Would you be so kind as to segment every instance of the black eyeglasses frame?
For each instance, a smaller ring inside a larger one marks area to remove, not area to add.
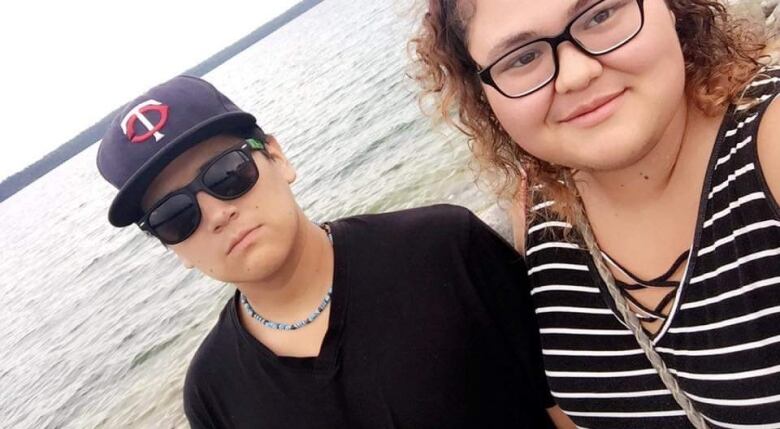
[[[605,51],[593,52],[587,49],[578,42],[571,34],[571,29],[573,25],[577,20],[602,3],[607,0],[601,0],[571,19],[563,31],[554,37],[536,39],[511,50],[504,54],[484,68],[477,70],[477,74],[483,83],[492,87],[507,98],[515,99],[524,97],[533,93],[541,89],[557,78],[560,68],[559,60],[557,50],[558,46],[564,42],[569,42],[587,55],[595,57],[610,53],[622,47],[631,41],[640,33],[644,26],[645,20],[645,16],[643,4],[645,0],[636,0],[640,11],[640,25],[634,34],[615,46]],[[494,80],[490,72],[495,65],[508,56],[530,45],[540,42],[547,42],[552,48],[555,70],[548,80],[545,81],[536,87],[519,95],[510,95],[501,90],[498,85]]]

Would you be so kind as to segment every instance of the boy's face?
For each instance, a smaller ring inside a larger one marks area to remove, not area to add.
[[[260,281],[276,272],[291,253],[301,226],[306,221],[291,192],[290,186],[297,174],[283,154],[277,142],[269,135],[267,147],[270,159],[258,151],[253,151],[253,157],[259,172],[257,183],[246,193],[237,199],[222,200],[200,191],[196,196],[201,213],[201,220],[195,232],[185,240],[170,247],[186,266],[197,268],[208,276],[224,282],[236,283]],[[243,138],[227,135],[219,135],[204,141],[176,158],[153,181],[142,200],[144,211],[168,194],[185,186],[197,176],[200,168],[218,155],[243,143]]]

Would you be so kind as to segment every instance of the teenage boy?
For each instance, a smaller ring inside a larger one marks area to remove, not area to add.
[[[252,115],[243,111],[210,84],[196,77],[180,76],[153,88],[128,104],[114,120],[101,143],[96,162],[103,177],[120,190],[109,209],[109,222],[118,227],[134,224],[162,241],[188,267],[195,267],[212,278],[233,284],[237,289],[190,363],[184,389],[184,409],[193,428],[540,428],[550,426],[544,409],[553,405],[542,368],[540,346],[525,281],[526,270],[521,258],[507,243],[467,210],[449,205],[343,219],[317,225],[308,220],[289,189],[297,175],[275,138],[262,132]]]

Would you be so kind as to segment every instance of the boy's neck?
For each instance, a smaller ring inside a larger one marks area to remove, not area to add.
[[[247,298],[255,310],[264,317],[275,322],[293,322],[306,318],[321,302],[332,285],[334,269],[334,257],[332,245],[326,231],[319,226],[309,221],[305,216],[301,215],[297,234],[292,251],[282,267],[270,278],[261,282],[236,285]]]

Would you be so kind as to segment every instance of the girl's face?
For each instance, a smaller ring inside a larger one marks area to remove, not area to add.
[[[632,40],[616,50],[597,57],[588,55],[567,41],[557,47],[558,71],[557,78],[537,91],[521,98],[514,99],[504,96],[491,86],[482,84],[488,101],[501,124],[516,143],[533,156],[551,163],[587,171],[608,171],[629,167],[646,155],[661,138],[674,117],[685,106],[684,89],[685,81],[684,60],[675,27],[675,18],[663,0],[644,0],[644,26]],[[597,4],[599,0],[556,0],[544,2],[537,0],[463,0],[461,5],[469,15],[467,32],[468,48],[473,59],[482,67],[489,65],[504,54],[533,40],[558,35],[576,15]],[[532,33],[525,40],[513,43],[521,33]],[[609,17],[607,13],[597,17],[597,22]],[[624,0],[627,4],[637,0]]]

